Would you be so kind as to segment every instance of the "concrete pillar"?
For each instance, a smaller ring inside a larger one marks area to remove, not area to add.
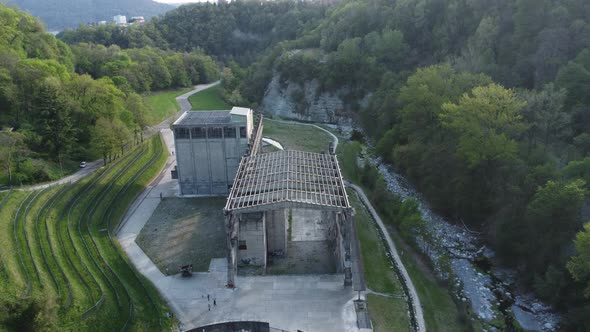
[[[344,243],[345,257],[345,261],[350,261],[351,257],[351,237],[352,227],[351,223],[352,221],[352,217],[350,213],[346,212],[342,214],[342,216],[344,225],[343,229],[344,233]]]
[[[226,216],[227,244],[227,257],[228,261],[227,284],[228,287],[235,287],[235,276],[237,272],[237,248],[238,244],[239,222],[239,217],[230,213],[230,214]]]
[[[216,165],[212,164],[210,149],[211,150],[209,139],[209,127],[204,127],[206,131],[205,139],[206,141],[206,147],[208,166],[208,178],[209,190],[208,194],[211,195],[213,194],[213,184],[212,167],[219,167],[219,165]]]
[[[267,256],[268,246],[267,232],[266,230],[267,224],[267,220],[266,215],[267,217],[267,212],[264,212],[262,218],[262,224],[263,244],[264,252],[263,256],[264,268],[264,273],[266,273],[267,265],[267,260],[268,254]]]
[[[344,257],[344,273],[345,275],[344,286],[352,286],[352,276],[351,253],[351,245],[352,223],[352,214],[348,211],[340,214],[343,219],[343,233]]]

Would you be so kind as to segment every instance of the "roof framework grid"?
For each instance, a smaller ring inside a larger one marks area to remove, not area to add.
[[[230,111],[218,110],[220,111],[188,111],[184,113],[174,122],[174,126],[183,126],[206,125],[212,125],[231,124],[231,118]]]
[[[350,206],[337,160],[335,155],[289,150],[243,157],[241,162],[225,207],[226,212],[241,210],[243,212],[261,210],[267,205],[276,204],[286,204],[335,209],[350,209]]]

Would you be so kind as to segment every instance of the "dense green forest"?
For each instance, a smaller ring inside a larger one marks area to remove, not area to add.
[[[169,48],[187,50],[201,47],[212,54],[229,59],[239,53],[243,65],[264,46],[268,49],[245,71],[233,64],[225,82],[237,87],[240,97],[258,105],[274,73],[279,73],[282,80],[301,83],[315,78],[326,92],[348,87],[347,102],[354,104],[369,93],[369,106],[355,113],[380,156],[405,173],[429,200],[437,211],[482,230],[506,264],[517,268],[526,284],[565,313],[564,326],[569,329],[589,329],[590,302],[581,290],[587,287],[590,274],[584,232],[577,236],[575,248],[573,241],[583,224],[582,207],[587,204],[590,140],[590,35],[590,4],[582,0],[545,1],[531,0],[471,1],[402,0],[398,1],[344,1],[333,7],[303,11],[301,3],[280,4],[240,2],[226,6],[200,5],[184,6],[159,18],[146,27],[142,38],[149,44],[161,38]],[[298,24],[285,24],[282,15],[277,22],[290,33],[277,33],[277,25],[251,14],[252,21],[234,19],[248,8],[262,15],[281,5],[296,8],[285,12]],[[236,23],[242,33],[254,33],[258,38],[237,48],[221,41],[228,35],[246,37],[235,33]],[[64,33],[64,40],[79,41],[92,33],[86,29],[78,33]],[[257,31],[251,22],[269,22],[264,30]],[[134,47],[144,45],[136,41],[126,44]],[[115,40],[96,40],[92,41],[108,44]]]
[[[71,47],[73,54],[82,54],[92,48],[101,48],[107,55],[113,47],[127,54],[132,63],[140,60],[137,49],[163,56],[169,52],[201,50],[226,62],[223,78],[226,95],[236,103],[259,105],[273,76],[280,75],[281,81],[299,83],[317,80],[322,91],[347,90],[345,99],[378,155],[405,174],[424,195],[436,211],[482,232],[505,264],[516,269],[525,285],[564,314],[562,327],[567,330],[590,330],[590,228],[582,226],[588,221],[588,196],[590,169],[590,3],[585,0],[396,0],[349,0],[329,6],[306,2],[262,2],[236,1],[226,5],[199,4],[183,6],[151,21],[144,26],[125,30],[112,26],[83,27],[58,36],[69,44],[86,43]],[[159,88],[150,84],[136,84],[130,65],[113,77],[124,77],[133,91],[142,91],[141,87]],[[111,75],[110,68],[92,68],[93,59],[86,64],[75,63],[77,70],[99,77]],[[361,107],[360,100],[368,97],[368,106]]]
[[[25,13],[0,5],[0,128],[4,129],[0,136],[0,185],[29,183],[50,180],[62,176],[65,170],[75,168],[80,160],[103,158],[105,163],[142,139],[142,132],[146,125],[145,117],[148,107],[138,93],[162,89],[189,86],[218,79],[219,71],[216,61],[199,51],[178,53],[149,47],[122,50],[119,46],[105,46],[84,43],[69,46],[44,30],[40,22]]]
[[[277,45],[247,71],[240,89],[242,96],[259,104],[271,77],[278,71],[282,81],[302,82],[317,79],[322,90],[332,91],[345,87],[349,90],[347,102],[354,104],[369,94],[369,107],[352,107],[365,132],[375,144],[377,154],[408,176],[438,212],[455,220],[461,220],[484,233],[505,264],[516,268],[525,284],[564,313],[563,327],[569,330],[588,330],[590,326],[588,230],[581,232],[588,217],[582,213],[588,202],[590,135],[590,48],[590,4],[584,0],[556,1],[519,0],[489,1],[347,1],[329,11],[326,18],[299,39]]]
[[[188,52],[197,49],[201,49],[208,54],[224,60],[234,59],[242,64],[248,64],[256,59],[256,56],[269,47],[286,40],[295,39],[318,24],[324,18],[328,7],[313,1],[235,1],[229,4],[217,5],[208,3],[185,5],[154,18],[142,26],[135,26],[125,29],[113,25],[93,26],[81,26],[75,30],[66,30],[57,36],[67,43],[89,42],[108,46],[113,44],[124,48],[149,46]]]

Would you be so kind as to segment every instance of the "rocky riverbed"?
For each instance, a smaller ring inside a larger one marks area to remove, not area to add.
[[[414,198],[418,203],[419,209],[426,223],[428,231],[436,246],[424,243],[420,246],[424,253],[428,255],[436,265],[440,257],[444,256],[449,257],[452,277],[444,273],[442,269],[437,269],[441,277],[446,278],[451,277],[456,289],[458,298],[465,302],[469,301],[475,315],[492,331],[498,330],[498,322],[503,322],[507,326],[511,325],[511,320],[516,320],[523,329],[534,331],[553,331],[557,329],[559,322],[559,316],[548,306],[535,299],[533,295],[520,292],[515,284],[517,272],[493,266],[492,262],[494,251],[484,245],[478,235],[465,227],[451,223],[432,211],[427,203],[405,178],[396,172],[378,158],[370,158],[369,161],[376,166],[386,181],[388,189],[403,199]]]

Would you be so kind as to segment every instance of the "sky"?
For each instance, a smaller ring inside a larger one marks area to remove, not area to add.
[[[207,2],[205,1],[213,2],[217,2],[214,0],[155,0],[154,1],[163,3],[167,3],[178,4],[183,3],[200,2]]]

